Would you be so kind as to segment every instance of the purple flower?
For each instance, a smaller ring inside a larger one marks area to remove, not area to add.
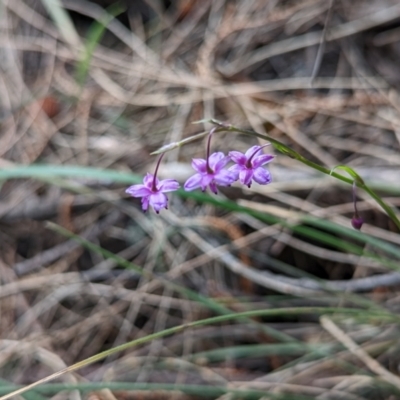
[[[160,181],[156,177],[158,169],[162,156],[161,156],[158,161],[154,175],[147,173],[143,180],[143,184],[133,185],[126,189],[126,193],[127,193],[134,197],[141,197],[142,208],[145,212],[151,204],[157,215],[162,208],[168,208],[168,198],[164,193],[177,190],[179,187],[179,183],[173,179],[167,179]]]
[[[364,222],[363,218],[355,214],[352,219],[351,221],[351,225],[352,225],[354,229],[359,230],[361,230],[361,228]]]
[[[236,180],[235,175],[224,168],[230,160],[230,156],[226,156],[221,152],[217,152],[210,155],[210,151],[212,134],[216,131],[214,127],[209,133],[208,138],[206,152],[206,159],[192,159],[192,166],[197,173],[191,177],[185,182],[184,187],[185,191],[191,191],[200,187],[204,192],[208,185],[213,193],[217,194],[217,185],[224,186],[229,186]]]
[[[235,174],[235,181],[239,179],[242,184],[247,185],[250,189],[252,180],[260,184],[265,185],[270,183],[272,178],[270,172],[264,168],[261,167],[273,160],[274,156],[270,154],[266,154],[260,153],[263,147],[268,145],[262,146],[254,146],[247,150],[245,154],[237,151],[233,151],[229,152],[229,157],[237,164],[227,170]]]
[[[217,194],[217,185],[222,186],[230,186],[235,180],[235,174],[225,169],[226,164],[230,161],[230,157],[226,156],[221,152],[217,152],[210,155],[207,160],[201,159],[193,159],[192,166],[197,173],[191,177],[185,182],[184,187],[185,191],[190,191],[200,187],[204,192],[208,185],[213,193]]]

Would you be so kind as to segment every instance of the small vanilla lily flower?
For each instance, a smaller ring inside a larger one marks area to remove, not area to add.
[[[233,172],[236,178],[235,180],[239,180],[242,184],[246,185],[250,188],[253,180],[262,185],[270,184],[272,179],[270,172],[264,168],[262,166],[272,161],[274,157],[273,155],[260,153],[263,147],[270,145],[268,144],[261,146],[253,146],[249,149],[244,154],[238,151],[230,151],[229,156],[236,164],[228,169],[228,171]]]
[[[163,155],[162,153],[157,163],[154,175],[147,173],[143,180],[143,184],[133,185],[126,189],[126,192],[133,197],[140,197],[142,198],[141,202],[143,211],[147,211],[149,205],[153,207],[154,211],[158,214],[162,208],[168,209],[168,198],[164,193],[178,190],[180,185],[176,180],[172,179],[158,180],[157,175],[158,169]]]
[[[213,193],[217,194],[217,185],[222,186],[230,186],[235,180],[235,174],[225,169],[224,168],[230,160],[230,156],[226,156],[221,152],[216,152],[210,155],[210,147],[211,137],[214,129],[210,131],[207,147],[206,159],[192,159],[192,166],[197,173],[191,177],[185,182],[184,187],[185,191],[191,191],[197,188],[201,188],[202,191],[205,191],[208,185]]]

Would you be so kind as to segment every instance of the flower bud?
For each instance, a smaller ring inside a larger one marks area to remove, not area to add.
[[[356,215],[354,215],[351,221],[351,223],[354,229],[359,230],[360,230],[364,222],[363,218],[360,217]]]

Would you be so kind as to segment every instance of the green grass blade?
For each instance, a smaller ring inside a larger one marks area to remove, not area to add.
[[[21,166],[3,169],[0,169],[0,180],[5,180],[19,178],[25,178],[44,179],[62,177],[68,177],[78,179],[97,179],[99,182],[104,181],[115,182],[127,184],[132,184],[141,182],[143,178],[136,174],[108,169],[103,169],[91,167],[86,167],[67,165],[47,165],[33,164],[35,165]]]
[[[348,308],[330,307],[295,307],[289,308],[258,310],[236,313],[214,317],[196,321],[177,326],[136,339],[97,354],[61,370],[40,380],[1,397],[0,400],[5,400],[16,395],[19,395],[40,385],[62,376],[63,374],[77,370],[115,354],[152,341],[181,332],[187,329],[209,325],[223,323],[244,318],[253,318],[262,317],[267,318],[296,316],[307,315],[329,315],[333,314],[338,315],[351,316],[358,319],[365,320],[366,318],[373,319],[377,321],[396,322],[400,322],[400,317],[396,315],[379,311],[364,310]]]
[[[400,248],[366,234],[352,229],[340,226],[330,221],[307,216],[302,217],[300,222],[319,228],[318,230],[303,226],[302,224],[291,224],[277,217],[241,206],[234,202],[199,192],[186,192],[181,190],[176,193],[182,197],[194,199],[200,202],[211,204],[225,209],[231,211],[249,214],[269,224],[274,224],[278,223],[307,238],[315,240],[321,243],[330,245],[333,244],[339,249],[370,258],[381,263],[391,269],[398,269],[397,264],[392,262],[390,259],[367,252],[361,247],[320,231],[320,229],[345,236],[358,241],[363,244],[367,243],[384,252],[400,259]],[[122,172],[106,169],[101,169],[89,167],[70,166],[36,165],[9,168],[0,170],[0,180],[4,180],[16,178],[33,178],[45,180],[58,177],[72,177],[76,179],[96,179],[100,182],[104,181],[128,184],[139,183],[143,179],[138,175],[126,172]]]

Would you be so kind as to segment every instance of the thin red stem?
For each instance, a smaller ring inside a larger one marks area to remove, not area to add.
[[[165,153],[162,153],[159,158],[156,165],[155,171],[153,176],[152,191],[157,193],[158,189],[156,185],[156,180],[159,167],[160,164],[163,157]]]

